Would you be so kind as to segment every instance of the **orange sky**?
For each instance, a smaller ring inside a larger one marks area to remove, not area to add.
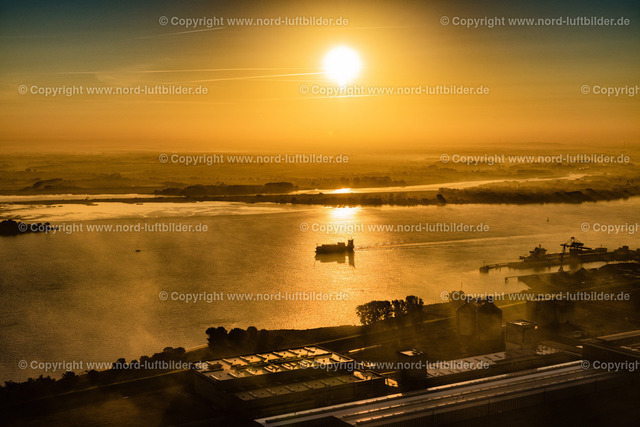
[[[52,150],[84,148],[210,150],[340,149],[347,146],[349,150],[430,148],[445,145],[499,143],[524,145],[533,142],[628,144],[639,141],[639,96],[581,94],[582,85],[623,88],[639,86],[638,11],[623,2],[608,9],[537,9],[514,2],[509,9],[470,7],[471,2],[407,2],[403,9],[388,2],[345,2],[276,1],[272,2],[194,3],[187,10],[177,1],[161,5],[88,6],[70,2],[61,6],[43,5],[32,10],[25,5],[2,6],[0,41],[3,63],[0,69],[2,103],[0,109],[0,148]],[[358,52],[364,65],[360,76],[349,84],[360,88],[453,85],[489,88],[488,95],[389,95],[334,97],[301,93],[301,85],[311,90],[336,86],[322,74],[322,59],[333,46],[346,45]],[[469,28],[440,24],[441,17],[522,17],[574,15],[619,17],[626,13],[633,22],[626,27],[533,27]],[[347,17],[350,25],[293,27],[230,25],[218,30],[198,31],[171,24],[159,25],[159,17],[178,17]],[[47,97],[31,93],[34,87],[132,87],[157,84],[207,87],[207,95],[83,95]],[[19,92],[22,84],[29,89],[27,95]]]

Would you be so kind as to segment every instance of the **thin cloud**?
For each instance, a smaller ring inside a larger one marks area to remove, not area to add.
[[[150,36],[143,36],[137,37],[143,39],[154,38],[170,36],[188,34],[200,32],[211,31],[220,30],[225,28],[227,27],[213,27],[215,28],[211,28],[196,30],[186,31],[170,33],[154,35]]]
[[[208,72],[242,71],[261,71],[304,70],[308,70],[308,67],[304,68],[300,67],[294,68],[275,67],[271,68],[257,67],[251,68],[221,68],[199,69],[189,69],[167,70],[157,70],[117,71],[118,73],[125,74],[134,74],[138,73],[142,74],[147,73],[185,73]],[[87,74],[93,74],[107,71],[102,70],[96,71],[73,71],[57,72],[52,74],[64,75]],[[317,70],[321,68],[313,68]]]
[[[301,73],[283,74],[271,75],[249,76],[232,77],[224,78],[214,79],[198,80],[194,80],[188,82],[190,83],[201,83],[208,82],[229,81],[236,80],[259,79],[263,78],[284,77],[295,76],[314,75],[318,75],[325,74],[322,72],[314,72],[310,73]]]

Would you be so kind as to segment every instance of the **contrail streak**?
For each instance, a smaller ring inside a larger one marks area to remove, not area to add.
[[[208,31],[220,30],[225,28],[227,27],[213,27],[215,28],[210,28],[198,30],[185,31],[179,32],[170,33],[154,35],[152,36],[142,36],[137,38],[140,38],[144,39],[162,37],[177,35],[188,34],[192,33]]]
[[[188,81],[191,83],[212,82],[237,80],[256,79],[264,78],[283,77],[295,76],[312,75],[316,75],[325,74],[322,72],[315,72],[311,73],[301,73],[283,74],[271,75],[249,76],[234,77],[214,79],[198,80]]]
[[[309,68],[304,68],[300,67],[296,68],[290,68],[274,67],[272,68],[258,67],[252,68],[223,68],[201,69],[189,69],[167,70],[139,70],[137,71],[133,70],[129,71],[115,70],[109,71],[105,70],[95,71],[76,71],[58,72],[53,74],[63,75],[84,74],[107,73],[132,74],[157,73],[178,73],[201,72],[213,72],[236,71],[261,71],[294,70],[308,70]]]

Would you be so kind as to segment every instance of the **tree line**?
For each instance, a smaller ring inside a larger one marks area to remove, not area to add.
[[[375,300],[356,307],[356,312],[362,324],[366,326],[389,319],[395,319],[401,321],[405,320],[421,314],[424,304],[422,298],[410,295],[403,300]]]

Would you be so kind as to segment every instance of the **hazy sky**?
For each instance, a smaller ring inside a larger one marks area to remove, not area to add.
[[[284,147],[303,151],[336,150],[346,146],[349,150],[433,148],[453,144],[506,144],[557,143],[634,144],[640,139],[640,94],[631,97],[623,91],[640,84],[640,7],[637,1],[557,2],[504,1],[496,2],[468,1],[210,1],[100,2],[96,1],[2,1],[0,8],[1,149],[33,148],[42,150],[141,149],[208,150],[276,150]],[[360,75],[346,86],[362,88],[367,96],[334,97],[317,92],[337,86],[323,74],[323,58],[334,46],[348,46],[359,54],[363,65]],[[90,95],[85,92],[92,87],[125,88],[160,85],[207,88],[207,95]],[[513,25],[508,18],[586,17],[627,18],[630,25],[600,26],[538,25]],[[430,85],[485,87],[490,91],[486,95],[371,94],[371,87],[415,88]],[[231,18],[279,18],[333,18],[349,25],[241,25],[227,20]],[[506,18],[491,29],[486,22],[467,29],[456,18]],[[48,96],[37,92],[62,86],[83,88],[83,94]],[[180,19],[208,18],[194,27],[180,26]],[[610,87],[619,90],[618,97],[592,93]]]

